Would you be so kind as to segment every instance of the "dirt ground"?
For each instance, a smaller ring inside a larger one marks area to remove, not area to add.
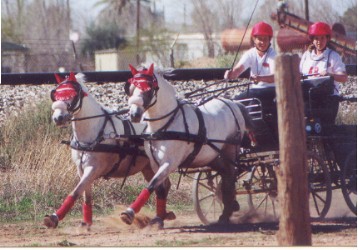
[[[80,227],[80,218],[66,217],[59,225],[58,229],[48,229],[42,225],[42,221],[36,222],[23,222],[0,225],[0,247],[65,247],[69,246],[80,247],[156,247],[188,247],[219,246],[223,247],[244,246],[249,247],[278,246],[277,240],[278,222],[266,222],[244,223],[225,225],[203,225],[194,211],[174,211],[178,219],[166,222],[163,229],[148,226],[141,229],[138,223],[129,226],[123,223],[119,217],[120,212],[124,210],[124,206],[119,206],[110,216],[94,216],[94,222],[90,231]],[[341,202],[333,202],[326,219],[320,222],[312,222],[312,246],[349,247],[357,247],[357,217],[349,211],[345,204]],[[144,208],[138,216],[138,221],[154,215],[153,211]],[[335,192],[333,198],[340,195]]]

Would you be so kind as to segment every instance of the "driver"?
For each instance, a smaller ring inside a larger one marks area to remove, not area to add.
[[[322,76],[332,76],[334,80],[334,93],[326,98],[322,97],[320,99],[320,105],[325,108],[321,111],[321,121],[327,124],[334,124],[336,116],[338,112],[339,102],[339,98],[337,98],[339,94],[339,83],[345,83],[348,79],[345,66],[339,54],[335,51],[329,48],[329,44],[332,33],[330,26],[326,23],[322,22],[316,22],[309,27],[308,34],[312,44],[310,45],[308,49],[303,55],[300,62],[300,71],[303,76],[315,77]]]
[[[276,52],[271,46],[271,41],[273,34],[272,26],[264,22],[259,22],[254,25],[251,32],[251,39],[254,45],[254,47],[248,50],[243,54],[238,63],[234,66],[232,70],[226,70],[224,77],[226,79],[237,79],[246,69],[251,68],[250,79],[253,83],[252,87],[234,97],[234,99],[239,100],[250,98],[258,98],[261,102],[262,108],[263,120],[257,121],[255,122],[258,144],[264,145],[268,142],[278,142],[277,115],[277,111],[275,99],[276,96],[274,78],[275,70],[275,62]],[[250,111],[261,111],[256,108],[250,108]]]
[[[250,78],[253,82],[252,87],[236,96],[235,99],[257,98],[261,101],[264,118],[264,120],[270,122],[268,125],[270,125],[272,129],[277,130],[277,112],[275,100],[275,85],[274,81],[275,63],[276,52],[271,46],[271,40],[273,36],[273,30],[271,26],[264,22],[259,22],[254,25],[251,32],[251,37],[254,47],[245,52],[236,65],[231,70],[227,70],[224,75],[224,79],[237,79],[245,70],[249,68],[251,69]]]

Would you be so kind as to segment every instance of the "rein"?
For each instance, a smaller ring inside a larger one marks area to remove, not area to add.
[[[177,113],[180,107],[179,102],[178,105],[173,110],[166,114],[160,117],[156,118],[143,118],[143,121],[158,121],[163,119],[173,114],[173,116]]]
[[[96,118],[107,116],[118,115],[123,115],[127,113],[128,113],[129,109],[124,109],[116,112],[108,113],[103,113],[105,114],[91,116],[79,118],[72,118],[71,121],[79,121],[91,119]]]
[[[248,21],[247,25],[245,29],[244,35],[243,35],[238,48],[236,52],[236,54],[231,67],[230,69],[234,69],[233,68],[237,59],[237,57],[241,48],[244,38],[248,29],[250,23],[252,19],[254,13],[258,4],[258,1],[260,0],[256,0],[256,2],[254,8]]]
[[[201,93],[194,95],[191,96],[189,95],[191,98],[201,96],[208,94],[209,94],[221,91],[223,92],[227,90],[239,87],[248,86],[252,83],[242,83],[240,84],[239,84],[232,86],[221,88],[213,90],[207,91],[203,93]],[[220,93],[216,95],[214,95],[214,97],[218,97],[221,93]],[[211,87],[209,86],[211,85],[207,86],[203,89],[204,91],[206,87]],[[236,79],[235,81],[237,81]],[[191,94],[190,92],[189,94]]]

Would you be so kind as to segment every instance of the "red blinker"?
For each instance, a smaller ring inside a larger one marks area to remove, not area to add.
[[[64,83],[59,87],[57,88],[54,94],[54,97],[56,101],[67,101],[72,99],[77,96],[77,92],[71,83]]]
[[[158,84],[156,79],[154,75],[154,64],[151,64],[149,68],[142,71],[139,71],[130,64],[129,65],[130,69],[133,76],[133,77],[128,80],[130,84],[132,84],[144,92],[150,91],[152,89],[156,89],[158,88]]]

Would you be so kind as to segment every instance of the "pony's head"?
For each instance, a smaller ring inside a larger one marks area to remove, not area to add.
[[[74,113],[78,112],[81,108],[83,99],[87,94],[86,90],[83,89],[82,85],[78,82],[77,77],[83,82],[83,74],[78,74],[76,77],[73,72],[71,72],[69,76],[65,78],[61,78],[58,74],[55,74],[55,77],[58,84],[56,88],[51,91],[51,98],[53,102],[52,107],[53,113],[52,118],[56,125],[63,125],[70,121]]]
[[[140,122],[142,116],[144,112],[155,104],[157,96],[157,92],[159,88],[157,79],[154,73],[154,67],[152,63],[148,69],[144,68],[140,70],[138,70],[131,65],[129,65],[133,77],[128,80],[125,86],[125,91],[129,98],[128,103],[130,107],[130,117],[133,122]]]

